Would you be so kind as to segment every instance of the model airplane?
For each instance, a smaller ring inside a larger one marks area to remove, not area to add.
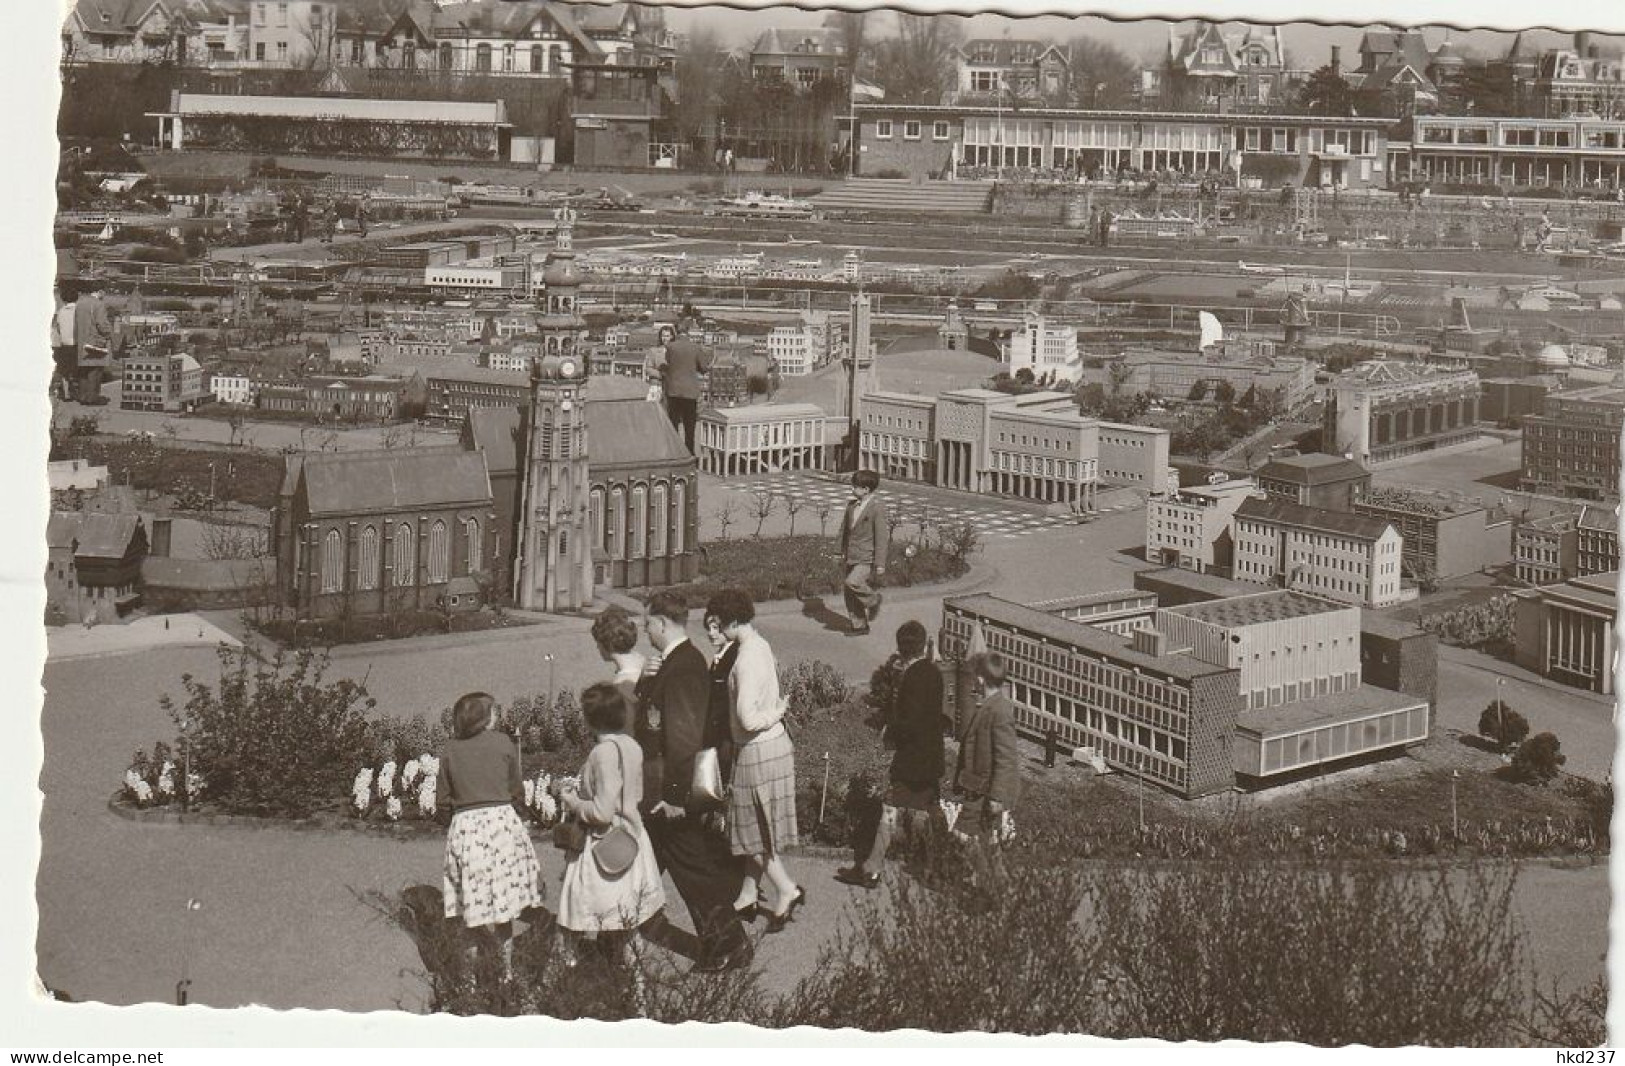
[[[815,239],[811,239],[797,238],[793,236],[789,236],[784,243],[791,246],[796,246],[820,244],[821,242]]]
[[[675,240],[680,239],[678,235],[674,233],[655,230],[651,230],[651,237],[666,240]]]
[[[654,253],[650,256],[654,261],[661,262],[681,262],[686,261],[687,256],[685,252],[673,254],[665,253]]]
[[[1276,266],[1260,265],[1249,265],[1243,261],[1237,264],[1242,273],[1253,275],[1280,276],[1285,274],[1284,268]]]

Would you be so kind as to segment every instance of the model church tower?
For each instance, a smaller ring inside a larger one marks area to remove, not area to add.
[[[575,265],[572,244],[572,228],[576,212],[567,205],[556,210],[555,248],[549,253],[543,276],[543,291],[541,311],[535,324],[542,338],[544,354],[574,357],[578,367],[585,367],[586,322],[579,314],[578,301],[581,277]]]
[[[520,504],[518,559],[515,569],[515,603],[522,609],[549,613],[580,609],[592,601],[592,553],[589,534],[589,483],[587,430],[584,398],[585,368],[577,354],[547,355],[536,362],[532,369],[531,398]]]

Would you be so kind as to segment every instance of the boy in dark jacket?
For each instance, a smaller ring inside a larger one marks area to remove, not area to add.
[[[890,839],[901,821],[915,822],[923,812],[927,817],[939,809],[941,778],[945,769],[944,744],[943,684],[940,671],[927,655],[927,633],[921,622],[908,621],[897,630],[896,641],[900,663],[898,681],[884,733],[886,742],[895,752],[890,772],[890,785],[872,848],[855,866],[837,870],[836,878],[845,883],[867,888],[878,887]]]
[[[968,665],[981,686],[981,700],[967,718],[962,733],[954,785],[965,794],[965,810],[961,817],[968,833],[991,839],[997,839],[1005,814],[1016,804],[1020,789],[1020,772],[1013,706],[1002,690],[1006,674],[1005,664],[997,653],[983,653],[972,657]]]

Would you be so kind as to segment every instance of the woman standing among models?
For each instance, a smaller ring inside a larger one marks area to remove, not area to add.
[[[511,737],[496,731],[495,700],[488,694],[477,692],[462,696],[453,707],[454,739],[446,744],[441,759],[438,788],[452,813],[444,861],[444,911],[447,918],[462,916],[467,927],[476,935],[475,953],[497,947],[504,981],[512,976],[512,923],[527,908],[542,906],[539,865],[534,848],[515,807],[524,800],[518,747]]]
[[[647,663],[645,656],[635,650],[639,639],[638,624],[627,611],[617,606],[609,606],[595,619],[591,628],[591,635],[601,657],[616,669],[611,682],[626,698],[629,708],[636,705],[635,686],[646,671]]]
[[[777,906],[769,912],[767,932],[781,931],[807,896],[790,877],[779,854],[797,841],[793,745],[782,721],[786,706],[779,689],[775,660],[770,645],[753,627],[754,609],[748,595],[737,589],[719,591],[708,603],[707,613],[715,617],[722,634],[738,646],[730,678],[732,740],[735,746],[728,828],[732,853],[747,859],[746,873],[734,908],[745,915],[755,912],[764,874],[772,885]]]
[[[581,696],[581,713],[587,727],[595,736],[595,743],[581,769],[578,789],[565,791],[560,800],[566,812],[581,821],[587,830],[587,845],[584,851],[571,853],[564,869],[557,920],[562,928],[581,935],[625,934],[620,953],[626,961],[638,927],[657,913],[665,904],[660,871],[638,808],[643,796],[643,755],[639,744],[625,733],[630,720],[630,706],[616,683],[598,683],[587,688]],[[592,853],[595,842],[617,824],[625,827],[637,839],[637,853],[631,865],[617,874],[606,873]]]
[[[731,721],[732,715],[731,675],[738,656],[739,645],[724,634],[721,623],[715,614],[707,612],[704,617],[704,628],[713,653],[710,670],[711,676],[711,694],[703,746],[718,750],[720,776],[725,782],[731,779],[734,756]]]

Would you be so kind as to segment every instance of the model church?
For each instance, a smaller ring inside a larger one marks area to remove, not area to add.
[[[563,213],[546,270],[538,325],[547,334],[546,355],[533,365],[528,403],[524,407],[471,409],[458,446],[290,456],[273,521],[280,591],[299,618],[331,617],[346,611],[372,613],[404,608],[464,611],[495,601],[538,612],[568,612],[588,607],[597,588],[673,584],[698,575],[698,499],[695,461],[658,405],[639,400],[594,400],[580,340],[586,332],[576,301],[580,282],[570,244],[569,213]]]

